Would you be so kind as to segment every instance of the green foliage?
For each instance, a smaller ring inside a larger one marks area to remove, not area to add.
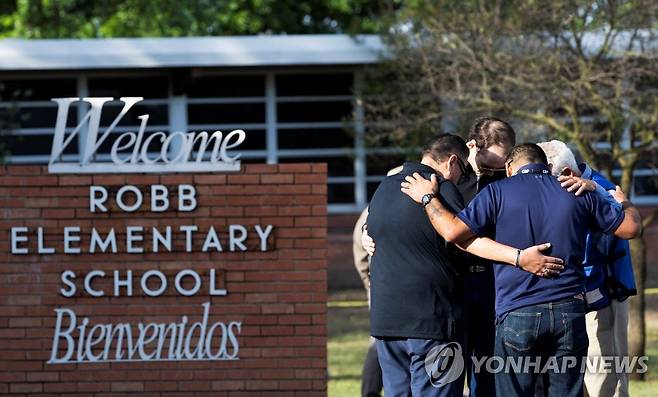
[[[309,0],[305,1],[287,0],[92,0],[4,0],[0,6],[0,37],[41,38],[145,37],[169,37],[230,35],[266,33],[333,33],[338,32],[361,33],[376,32],[381,28],[382,16],[397,6],[397,1],[385,2],[374,0]]]

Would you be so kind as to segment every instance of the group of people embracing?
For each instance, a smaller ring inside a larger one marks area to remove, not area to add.
[[[407,162],[389,173],[379,186],[355,228],[355,261],[369,292],[372,344],[364,369],[363,396],[379,395],[382,383],[386,397],[409,396],[463,396],[465,375],[471,396],[583,396],[628,396],[628,374],[608,370],[594,371],[584,363],[588,356],[622,357],[627,355],[628,296],[636,294],[627,240],[642,234],[640,214],[621,189],[585,164],[578,164],[568,146],[561,141],[516,144],[515,132],[508,122],[494,117],[482,117],[473,123],[467,142],[457,135],[439,134],[426,142],[419,162]]]

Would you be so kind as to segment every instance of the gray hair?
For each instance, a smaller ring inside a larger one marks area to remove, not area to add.
[[[564,142],[557,140],[550,140],[552,141],[538,143],[538,147],[539,145],[545,153],[549,164],[552,164],[552,174],[555,176],[559,176],[563,170],[567,167],[574,171],[578,172],[578,166],[573,153],[569,147]]]

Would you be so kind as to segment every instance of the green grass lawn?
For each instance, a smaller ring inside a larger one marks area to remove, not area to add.
[[[328,346],[329,374],[328,395],[332,397],[360,396],[360,384],[361,370],[369,343],[368,320],[367,308],[329,308],[329,339]]]
[[[367,307],[336,307],[330,304],[329,313],[329,338],[328,347],[329,373],[328,396],[333,397],[348,397],[360,395],[360,382],[361,370],[369,342],[368,314]],[[648,332],[647,337],[648,370],[645,382],[638,382],[632,381],[630,387],[630,395],[634,397],[655,397],[658,393],[658,368],[654,368],[658,359],[658,316],[648,314],[647,319]],[[350,293],[332,294],[332,302],[341,301],[347,299],[363,299],[362,294],[356,293]]]
[[[654,318],[649,317],[647,320],[647,356],[649,357],[648,364],[648,371],[645,375],[645,381],[631,381],[630,386],[630,396],[647,397],[655,397],[658,393],[658,363],[655,361],[658,361],[658,321]]]

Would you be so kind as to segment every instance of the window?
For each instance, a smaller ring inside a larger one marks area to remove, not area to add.
[[[658,173],[652,171],[654,170],[647,170],[644,172],[636,172],[634,179],[634,194],[638,196],[658,196]]]
[[[355,145],[353,95],[354,73],[337,72],[327,73],[280,73],[275,75],[277,133],[279,162],[326,162],[328,166],[328,200],[331,209],[342,208],[353,211],[359,210],[357,188],[364,185],[365,181],[357,177],[355,163],[359,161],[354,153]]]
[[[354,145],[354,138],[353,134],[345,129],[337,128],[312,128],[288,129],[278,129],[278,143],[279,149],[303,149],[326,148],[352,148]]]
[[[4,79],[0,81],[0,99],[2,102],[23,101],[49,101],[53,98],[70,96],[71,97],[77,96],[77,84],[75,78],[52,79],[40,78],[32,79]]]
[[[165,74],[160,76],[141,76],[119,77],[115,76],[111,77],[93,78],[89,78],[88,83],[90,96],[95,97],[112,97],[116,99],[120,97],[143,97],[147,99],[167,98],[169,89],[169,79]]]
[[[374,150],[366,157],[367,171],[367,198],[369,202],[382,179],[383,180],[391,169],[395,168],[403,164],[405,160],[405,155],[401,153],[392,153],[384,151],[378,151]]]
[[[655,151],[647,155],[639,161],[634,172],[632,197],[634,202],[638,204],[654,204],[658,203],[658,151]]]
[[[242,162],[265,162],[267,155],[266,120],[265,74],[192,74],[187,91],[187,111],[188,129],[194,131],[221,131],[226,134],[235,129],[243,129],[246,133],[246,140],[240,147]]]
[[[77,82],[75,78],[55,78],[3,78],[0,82],[0,118],[5,121],[11,132],[9,136],[2,137],[6,144],[5,148],[9,150],[9,156],[6,160],[10,161],[14,158],[35,162],[45,162],[49,158],[52,142],[52,130],[57,113],[57,104],[51,101],[52,98],[77,96]],[[77,124],[77,106],[72,106],[69,112],[67,126],[72,127]]]
[[[355,189],[354,183],[329,183],[327,191],[327,199],[329,203],[350,204],[354,203]]]
[[[262,75],[209,75],[203,76],[192,77],[188,92],[188,98],[215,98],[238,97],[264,97],[265,93],[265,77]]]
[[[375,153],[377,152],[367,155],[367,174],[370,176],[379,176],[384,177],[390,170],[403,164],[405,160],[405,155],[398,153]]]
[[[256,150],[265,151],[267,148],[266,139],[266,135],[265,130],[261,129],[249,129],[245,131],[246,133],[246,138],[240,147],[241,150]],[[223,132],[228,132],[227,130]]]
[[[308,102],[304,101],[298,102],[291,102],[279,103],[277,107],[278,122],[333,122],[340,123],[351,116],[352,104],[348,99],[344,101],[320,101]]]
[[[24,130],[31,130],[34,132],[45,132],[36,130],[41,129],[49,129],[53,127],[57,116],[57,104],[53,102],[40,104],[36,102],[28,102],[24,101],[17,104],[12,105],[10,101],[7,106],[0,109],[0,116],[7,120],[11,120],[11,123],[17,127]],[[67,127],[74,127],[77,123],[77,106],[70,106],[67,122]]]
[[[189,105],[188,110],[189,123],[192,125],[200,124],[205,125],[211,124],[215,125],[228,124],[240,124],[265,123],[265,103],[240,103],[236,104],[216,103],[199,104]]]
[[[168,126],[169,113],[167,104],[148,104],[148,102],[142,101],[132,106],[125,116],[124,115],[118,123],[119,130],[127,130],[135,131],[139,128],[141,121],[138,117],[145,114],[149,115],[147,126]],[[100,123],[100,127],[108,127],[116,119],[123,107],[123,103],[119,101],[108,102],[104,105]]]
[[[320,96],[343,95],[348,96],[352,95],[353,87],[353,73],[328,73],[324,74],[310,73],[304,74],[281,74],[277,75],[276,84],[277,96]]]

